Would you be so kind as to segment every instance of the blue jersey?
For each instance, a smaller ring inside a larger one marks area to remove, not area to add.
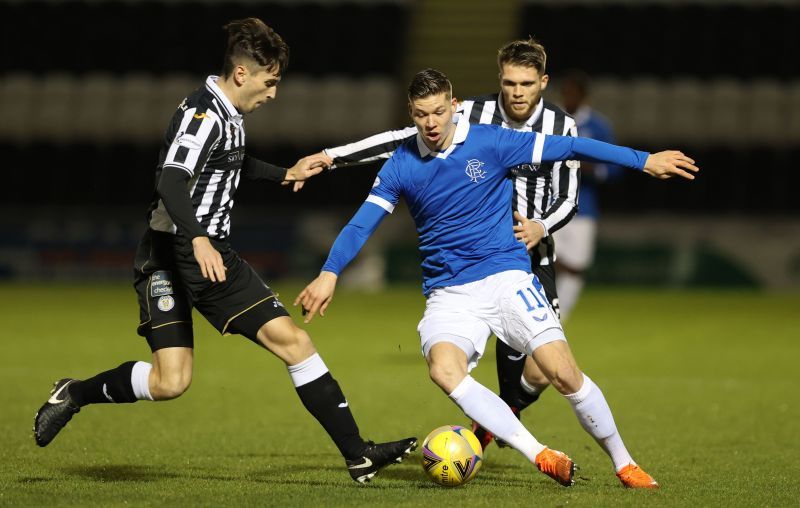
[[[621,167],[611,164],[596,165],[591,174],[583,174],[581,178],[580,193],[580,204],[576,215],[587,217],[597,218],[599,214],[598,191],[598,185],[621,174]],[[613,144],[614,138],[610,123],[607,119],[587,106],[583,106],[576,111],[574,118],[576,122],[579,136],[585,137]]]
[[[417,228],[423,276],[423,291],[426,295],[434,288],[469,283],[506,270],[530,270],[530,260],[524,245],[514,238],[511,204],[512,182],[508,177],[509,169],[524,164],[534,164],[532,171],[542,162],[579,159],[615,163],[642,169],[649,154],[586,139],[516,131],[492,125],[470,125],[466,119],[457,124],[452,144],[444,152],[431,152],[419,136],[404,143],[382,167],[366,202],[339,235],[322,270],[338,274],[355,255],[383,217],[392,211],[402,195],[406,201]]]

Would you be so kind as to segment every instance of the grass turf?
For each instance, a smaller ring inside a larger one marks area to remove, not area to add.
[[[137,316],[135,293],[125,286],[32,286],[0,285],[3,354],[0,363],[0,505],[75,505],[442,506],[640,506],[796,506],[800,495],[798,457],[798,379],[800,295],[595,289],[587,292],[566,329],[580,366],[603,388],[624,439],[636,459],[662,483],[660,492],[627,491],[620,486],[605,455],[581,429],[566,402],[550,389],[522,420],[542,442],[569,453],[581,467],[575,487],[566,490],[539,473],[516,452],[491,445],[475,482],[450,490],[428,483],[421,470],[419,450],[405,463],[385,469],[370,486],[352,483],[334,446],[298,401],[282,363],[239,336],[221,337],[198,317],[193,388],[175,402],[85,407],[47,449],[36,448],[31,436],[32,417],[55,379],[66,376],[87,377],[127,360],[149,358],[146,343],[134,335]],[[425,302],[415,286],[373,294],[338,292],[327,316],[306,327],[347,396],[364,436],[379,441],[415,435],[421,438],[438,425],[468,423],[457,407],[428,380],[415,329]],[[474,376],[491,388],[496,388],[492,344]],[[277,286],[288,305],[297,293],[297,286]]]

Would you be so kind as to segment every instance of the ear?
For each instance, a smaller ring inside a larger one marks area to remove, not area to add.
[[[246,67],[241,64],[237,64],[234,68],[233,75],[235,83],[239,86],[242,86],[246,82],[248,75],[248,71]]]
[[[458,99],[454,97],[451,100],[451,108],[453,113],[455,113],[457,111],[458,103]]]
[[[547,87],[549,80],[549,76],[550,75],[546,74],[542,76],[541,81],[542,85],[541,86],[541,90],[545,90]]]

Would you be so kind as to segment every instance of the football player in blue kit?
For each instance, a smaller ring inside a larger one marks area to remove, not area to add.
[[[695,171],[694,161],[676,150],[651,154],[588,139],[516,131],[489,125],[471,125],[464,116],[456,125],[452,119],[457,107],[448,78],[440,72],[429,68],[417,74],[408,88],[409,110],[419,134],[399,147],[381,169],[368,198],[338,236],[319,275],[295,299],[307,311],[306,322],[325,312],[332,299],[338,275],[355,256],[384,217],[393,211],[401,196],[405,199],[418,231],[426,309],[418,328],[431,379],[471,418],[525,456],[541,471],[566,487],[573,483],[575,464],[566,454],[540,444],[500,398],[468,374],[482,355],[491,332],[517,351],[530,355],[558,392],[568,400],[582,426],[611,458],[618,477],[627,488],[658,488],[657,482],[635,463],[622,441],[605,398],[597,385],[577,367],[558,318],[548,303],[538,279],[532,275],[526,247],[513,236],[513,218],[508,206],[513,188],[508,169],[529,163],[532,172],[544,161],[585,160],[615,164],[639,170],[675,172],[684,169]]]

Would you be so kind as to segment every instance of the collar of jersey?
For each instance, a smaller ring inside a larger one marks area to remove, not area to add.
[[[223,106],[228,114],[234,119],[241,118],[242,116],[225,95],[216,83],[219,77],[214,75],[209,75],[206,81],[206,86],[209,90]]]
[[[424,158],[432,155],[438,158],[446,159],[451,152],[455,149],[457,145],[463,143],[466,139],[470,127],[468,117],[465,115],[461,115],[457,124],[456,125],[456,130],[454,134],[452,142],[448,148],[441,152],[435,152],[429,149],[425,144],[420,133],[417,133],[416,140],[420,156]]]
[[[543,98],[540,99],[534,111],[531,115],[525,122],[521,124],[511,119],[506,113],[503,107],[502,94],[498,94],[497,101],[497,107],[498,107],[504,122],[512,129],[518,129],[524,126],[531,129],[542,113],[543,109]]]

